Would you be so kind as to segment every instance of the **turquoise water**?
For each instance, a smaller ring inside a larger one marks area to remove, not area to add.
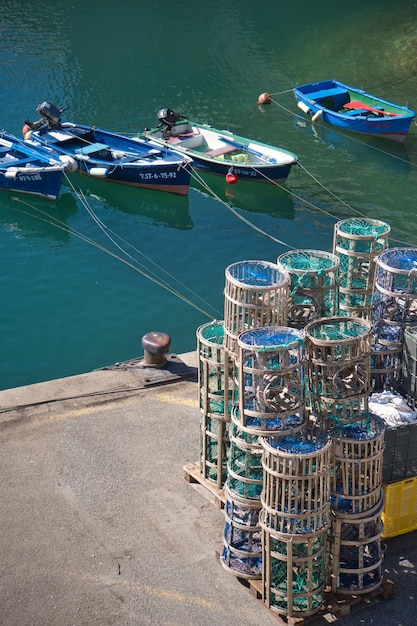
[[[1,274],[0,279],[0,389],[76,374],[142,355],[141,336],[150,331],[165,331],[172,337],[171,351],[179,353],[195,349],[195,329],[212,318],[223,318],[224,271],[229,264],[245,259],[274,260],[289,248],[331,249],[334,223],[356,212],[387,221],[393,227],[392,245],[417,246],[416,205],[417,127],[413,124],[405,145],[360,140],[308,122],[297,108],[291,89],[295,85],[327,78],[336,78],[417,110],[417,8],[414,2],[396,1],[394,20],[390,1],[336,3],[328,1],[295,3],[245,0],[177,2],[125,0],[117,4],[108,0],[38,0],[1,0],[0,78],[2,87],[1,127],[19,136],[25,118],[36,119],[36,106],[45,99],[67,109],[63,118],[131,134],[155,123],[157,110],[168,106],[194,119],[291,150],[299,156],[301,167],[290,174],[285,190],[244,183],[227,187],[221,179],[205,178],[216,198],[194,181],[188,197],[131,189],[72,175],[55,203],[0,193]],[[256,107],[257,97],[264,92],[273,93],[274,103],[268,107]]]

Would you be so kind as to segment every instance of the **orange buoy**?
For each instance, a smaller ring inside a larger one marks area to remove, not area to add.
[[[233,168],[230,168],[227,174],[226,175],[226,182],[229,184],[235,184],[238,182],[238,178],[236,174],[234,173]]]
[[[262,104],[269,105],[272,101],[272,97],[267,93],[262,93],[258,98],[257,104]]]
[[[26,124],[25,124],[22,129],[22,136],[25,138],[26,135],[31,131],[30,127]]]

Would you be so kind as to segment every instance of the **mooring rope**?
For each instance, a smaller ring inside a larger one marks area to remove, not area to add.
[[[130,261],[113,252],[109,249],[90,238],[56,218],[52,216],[26,201],[22,200],[21,198],[13,197],[13,200],[29,207],[33,210],[45,216],[34,215],[21,209],[20,212],[30,215],[76,237],[98,249],[126,265],[143,276],[175,296],[201,313],[211,320],[213,320],[214,316],[198,306],[188,298],[181,294],[180,292],[151,273],[140,268],[137,264]],[[221,314],[217,311],[217,317]]]

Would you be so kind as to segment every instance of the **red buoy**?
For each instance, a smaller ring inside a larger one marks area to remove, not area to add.
[[[238,182],[238,178],[236,174],[234,173],[233,168],[230,168],[227,174],[226,175],[226,182],[229,184],[235,184]]]
[[[258,104],[262,104],[267,105],[271,104],[272,100],[272,97],[267,93],[262,93],[259,97],[257,103]]]

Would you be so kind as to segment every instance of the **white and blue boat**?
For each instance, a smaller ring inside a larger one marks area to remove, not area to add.
[[[171,146],[192,158],[195,169],[223,176],[232,184],[240,180],[246,180],[274,184],[284,184],[292,167],[299,162],[297,155],[287,150],[237,135],[227,130],[219,130],[207,124],[201,124],[183,117],[171,109],[161,109],[158,113],[159,124],[154,128],[143,131],[139,136],[152,140],[165,147]]]
[[[62,158],[51,150],[36,146],[5,132],[0,132],[0,189],[8,191],[40,196],[49,200],[55,200],[59,194],[63,180],[65,169],[71,169],[74,165],[67,157]]]
[[[411,123],[415,116],[415,112],[406,106],[398,105],[370,94],[360,89],[349,86],[337,80],[324,80],[314,83],[310,83],[295,87],[293,91],[299,108],[305,113],[311,115],[313,122],[321,120],[339,129],[372,136],[385,138],[400,142],[405,141]]]
[[[192,159],[170,148],[164,148],[152,142],[130,137],[91,126],[61,121],[62,111],[49,102],[44,102],[35,109],[42,117],[33,123],[26,120],[22,131],[25,138],[43,146],[47,146],[62,155],[73,158],[77,164],[79,172],[107,181],[136,187],[169,192],[180,195],[188,195],[192,166]]]

